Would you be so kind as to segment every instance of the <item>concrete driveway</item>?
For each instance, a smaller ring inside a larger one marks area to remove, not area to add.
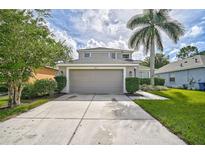
[[[156,120],[143,110],[126,96],[124,95],[85,95],[71,94],[60,97],[54,101],[47,103],[21,115],[1,123],[0,124],[0,144],[186,144],[176,136],[170,132]]]

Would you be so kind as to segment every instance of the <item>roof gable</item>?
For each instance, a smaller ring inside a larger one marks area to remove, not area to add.
[[[196,68],[205,67],[205,55],[197,55],[195,56],[181,60],[174,62],[168,64],[160,68],[156,71],[156,74],[171,72],[190,69]]]

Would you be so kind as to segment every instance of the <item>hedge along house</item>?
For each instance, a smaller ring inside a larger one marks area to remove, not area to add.
[[[196,55],[196,56],[181,60],[168,64],[164,66],[157,70],[155,74],[159,77],[165,79],[165,85],[169,87],[183,88],[194,89],[199,89],[199,83],[201,83],[205,82],[205,55]]]
[[[79,55],[79,59],[65,63],[58,64],[59,72],[67,77],[67,84],[63,92],[72,93],[80,93],[87,94],[91,93],[102,94],[121,94],[126,92],[125,81],[126,77],[149,77],[149,68],[140,66],[139,63],[141,61],[133,60],[132,59],[133,50],[127,50],[108,48],[104,48],[101,47],[97,48],[82,49],[78,50]]]

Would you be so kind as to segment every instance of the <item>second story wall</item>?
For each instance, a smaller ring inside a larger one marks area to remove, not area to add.
[[[84,52],[79,52],[79,60],[86,61],[102,61],[100,60],[106,61],[115,60],[115,59],[119,60],[132,59],[132,52],[118,52],[120,51],[116,52],[110,51],[105,52],[107,51],[102,52],[98,51],[100,52],[96,51],[96,52],[89,51],[82,51]],[[129,58],[123,58],[123,54],[125,54],[129,55]],[[113,56],[114,53],[114,58]]]

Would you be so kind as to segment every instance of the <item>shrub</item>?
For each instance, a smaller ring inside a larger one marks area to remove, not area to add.
[[[24,99],[30,99],[36,97],[37,93],[36,92],[33,84],[26,84],[24,87],[23,91],[22,92],[22,96],[20,96]]]
[[[143,84],[147,85],[150,85],[151,83],[151,79],[149,78],[140,78],[140,85],[145,85]],[[164,86],[165,80],[161,78],[154,78],[155,82],[155,85],[159,85]]]
[[[165,79],[160,78],[156,78],[154,79],[155,81],[155,85],[157,85],[164,86],[165,82]]]
[[[59,93],[65,88],[66,84],[67,81],[65,76],[61,75],[62,76],[57,76],[56,75],[55,80],[57,83],[57,92]]]
[[[140,85],[145,85],[143,84],[150,85],[151,81],[151,79],[149,78],[140,78]]]
[[[51,79],[43,79],[41,80],[37,80],[34,84],[34,88],[36,92],[37,96],[42,96],[50,94],[48,95],[52,96],[53,95],[56,88],[57,88],[57,84],[56,81],[55,81]]]
[[[158,91],[167,90],[168,88],[164,86],[155,86],[149,85],[143,84],[145,85],[140,85],[140,90],[145,91]]]
[[[139,91],[139,79],[134,77],[130,77],[126,78],[126,89],[128,93],[133,93],[137,91],[138,89]]]
[[[8,92],[8,89],[6,85],[5,84],[1,84],[0,87],[0,93],[4,93]]]

